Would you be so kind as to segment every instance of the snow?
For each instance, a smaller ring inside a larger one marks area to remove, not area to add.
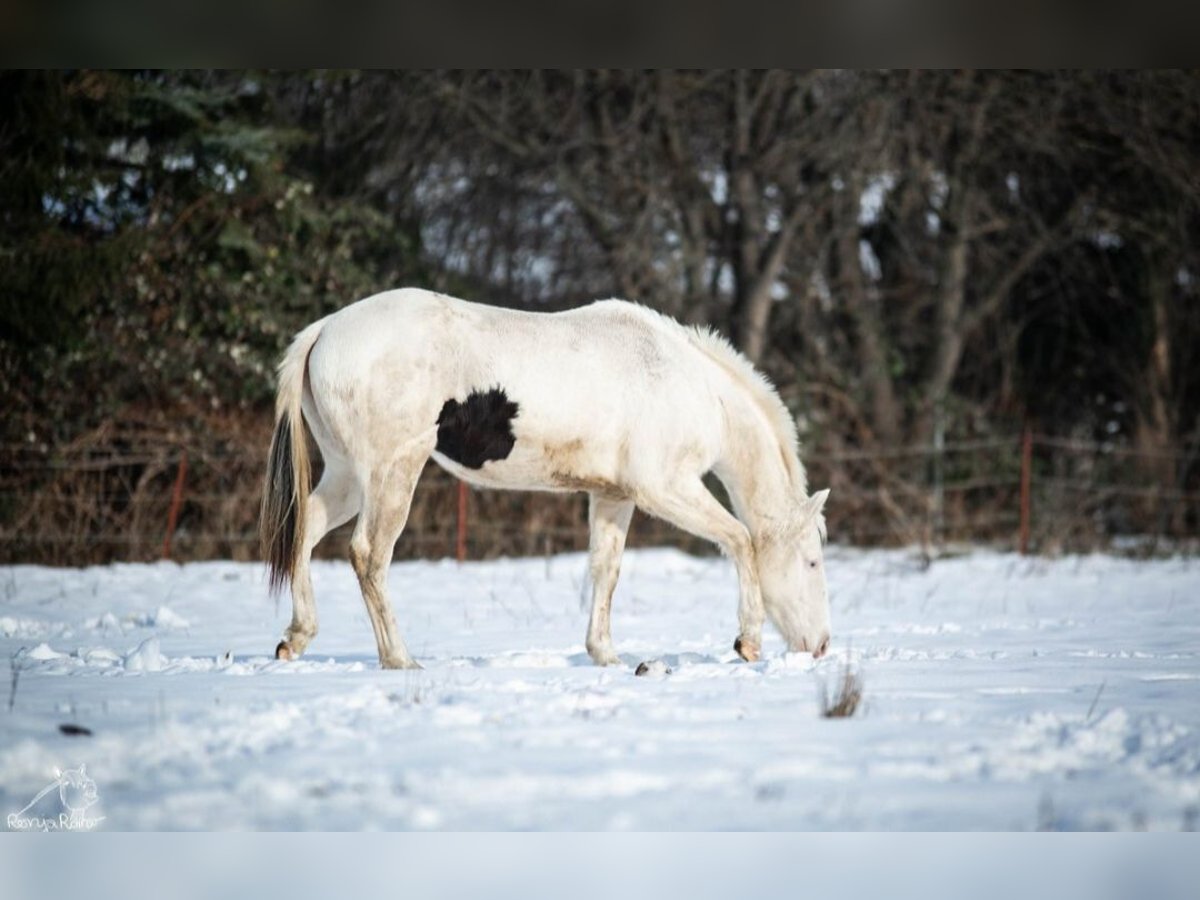
[[[167,661],[161,652],[159,638],[151,637],[142,641],[133,651],[126,655],[123,661],[124,667],[128,672],[157,672],[162,670]],[[95,658],[94,654],[90,657],[85,657],[90,665]]]
[[[0,815],[20,810],[61,770],[85,764],[100,797],[93,810],[107,829],[279,828],[544,829],[1177,829],[1196,825],[1200,802],[1200,560],[1136,561],[1100,555],[1047,560],[980,551],[923,566],[911,552],[833,548],[827,551],[835,640],[825,659],[790,652],[769,632],[758,664],[741,663],[734,654],[736,582],[730,562],[655,549],[627,553],[614,605],[613,634],[624,667],[596,668],[584,653],[586,559],[581,555],[481,563],[423,562],[395,564],[390,575],[397,616],[423,671],[381,671],[356,581],[346,562],[313,566],[322,632],[299,661],[278,662],[270,655],[290,616],[290,601],[269,598],[261,566],[235,563],[127,564],[76,570],[21,566],[0,569],[0,651],[17,672],[11,711],[0,710]],[[862,674],[863,704],[852,718],[821,718],[821,687],[834,691],[847,664]],[[92,736],[64,736],[61,724],[85,725]]]

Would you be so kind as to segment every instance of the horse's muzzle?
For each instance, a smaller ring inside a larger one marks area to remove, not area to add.
[[[819,644],[812,654],[814,659],[818,659],[822,657],[827,653],[831,637],[829,633],[826,633],[821,640]]]
[[[820,658],[827,653],[831,637],[827,631],[822,636],[819,641],[811,652],[814,659]],[[802,639],[797,643],[789,643],[789,649],[798,652],[810,652],[810,642],[806,639]]]

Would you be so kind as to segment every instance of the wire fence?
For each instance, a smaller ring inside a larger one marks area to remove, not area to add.
[[[959,542],[985,543],[1051,553],[1114,546],[1146,552],[1195,551],[1200,522],[1200,501],[1194,454],[1139,450],[1125,445],[1029,434],[945,443],[942,447],[840,448],[805,453],[810,485],[833,488],[827,514],[830,536],[838,542],[864,545],[915,544],[932,550]],[[0,446],[0,562],[69,565],[159,559],[257,559],[256,526],[265,449],[242,446],[192,448],[95,443],[61,448]],[[464,486],[431,462],[420,480],[407,526],[396,547],[395,558],[530,556],[586,549],[588,538],[586,495],[482,491]],[[673,545],[694,552],[712,552],[708,543],[639,513],[630,531],[630,546]],[[318,555],[343,557],[352,524],[335,530],[318,549]],[[715,495],[724,498],[719,483],[711,482]]]

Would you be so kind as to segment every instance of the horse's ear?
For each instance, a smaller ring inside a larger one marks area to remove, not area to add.
[[[830,489],[827,488],[817,492],[805,500],[802,509],[803,520],[807,521],[820,514],[830,493]]]
[[[811,524],[815,525],[822,544],[826,541],[826,529],[825,520],[822,511],[830,492],[830,489],[824,489],[807,498],[800,504],[799,519],[802,528],[806,528]]]

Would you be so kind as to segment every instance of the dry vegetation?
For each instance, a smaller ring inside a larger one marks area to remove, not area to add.
[[[850,718],[859,710],[863,695],[863,682],[861,674],[847,660],[843,666],[832,696],[823,680],[820,686],[820,711],[823,718]]]
[[[312,320],[378,289],[414,283],[480,301],[546,311],[618,294],[724,333],[773,380],[798,422],[812,485],[831,488],[830,533],[839,542],[937,545],[960,540],[1012,543],[1017,526],[1020,430],[1029,421],[1040,437],[1034,449],[1033,547],[1047,551],[1089,549],[1118,537],[1194,539],[1200,522],[1200,204],[1200,77],[1195,72],[831,71],[110,72],[78,70],[0,74],[0,192],[0,397],[0,560],[71,563],[158,556],[181,453],[188,453],[186,491],[172,553],[182,559],[254,555],[254,518],[270,416],[273,365],[290,335]],[[585,515],[579,498],[471,493],[471,556],[536,554],[585,547]],[[455,484],[432,471],[422,483],[399,555],[443,556],[454,549]],[[653,521],[636,520],[630,542],[701,544]]]

